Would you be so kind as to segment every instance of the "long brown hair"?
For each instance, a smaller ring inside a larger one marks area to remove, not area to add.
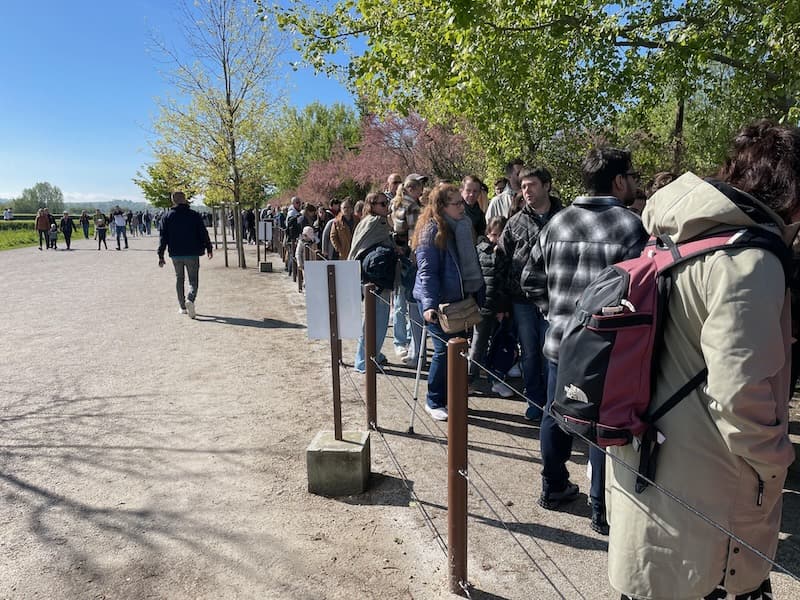
[[[430,235],[428,231],[432,222],[436,223],[437,231],[434,241],[435,246],[441,249],[446,247],[449,228],[444,217],[444,211],[451,193],[460,198],[458,186],[446,183],[440,183],[433,188],[428,197],[428,201],[422,211],[415,229],[411,244],[412,249],[416,249],[424,239]]]

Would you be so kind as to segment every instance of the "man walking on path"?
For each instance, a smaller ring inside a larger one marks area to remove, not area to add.
[[[199,268],[199,257],[205,252],[210,260],[214,256],[208,232],[199,213],[191,209],[183,192],[172,192],[173,208],[169,210],[162,220],[158,250],[159,268],[165,265],[164,252],[168,248],[176,273],[176,289],[180,307],[178,313],[187,314],[193,319],[196,315],[194,303],[197,295]],[[184,268],[188,274],[189,284],[188,297],[184,291]]]

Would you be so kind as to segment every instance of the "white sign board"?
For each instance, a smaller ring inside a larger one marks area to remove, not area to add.
[[[258,226],[258,241],[272,241],[273,237],[272,232],[272,221],[259,221]]]
[[[330,328],[328,298],[328,280],[327,269],[328,265],[334,265],[335,269],[338,331],[340,339],[357,339],[361,334],[362,329],[361,314],[361,294],[360,265],[359,261],[321,261],[305,261],[304,276],[306,291],[307,325],[309,339],[330,339]]]

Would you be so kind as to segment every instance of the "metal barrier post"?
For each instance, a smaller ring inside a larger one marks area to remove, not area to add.
[[[224,262],[226,269],[229,265],[227,236],[228,219],[227,218],[227,211],[224,204],[222,204],[221,208],[223,220],[222,227],[222,234],[224,254]]]
[[[467,408],[468,388],[467,361],[464,357],[468,351],[467,341],[463,338],[454,338],[448,341],[447,370],[448,425],[448,552],[449,586],[450,592],[462,596],[466,595],[464,587],[467,582],[467,480],[460,472],[467,472]]]
[[[370,428],[372,423],[377,427],[376,376],[376,366],[374,361],[377,357],[376,324],[376,310],[375,285],[371,283],[363,286],[365,307],[364,326],[364,336],[366,364],[365,374],[367,418],[367,427]]]
[[[330,334],[331,350],[331,367],[333,390],[333,400],[334,434],[335,439],[341,441],[342,437],[341,396],[340,387],[340,375],[339,366],[341,354],[341,349],[338,328],[338,319],[336,301],[336,284],[335,265],[328,263],[327,270]]]

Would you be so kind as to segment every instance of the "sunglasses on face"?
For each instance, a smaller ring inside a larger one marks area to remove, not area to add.
[[[386,206],[389,204],[385,201],[377,201],[370,203],[374,206]]]

